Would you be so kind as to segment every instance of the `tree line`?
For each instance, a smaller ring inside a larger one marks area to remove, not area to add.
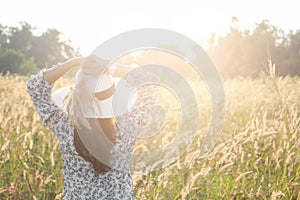
[[[238,25],[238,19],[233,17],[228,33],[222,37],[217,37],[212,33],[209,43],[208,53],[218,68],[223,77],[233,77],[239,75],[257,77],[263,71],[267,71],[270,59],[275,64],[278,75],[300,75],[300,30],[286,33],[281,29],[271,24],[268,20],[264,20],[256,24],[254,29],[239,30]],[[74,50],[69,41],[61,41],[61,35],[62,33],[55,29],[48,29],[39,36],[33,34],[34,28],[29,24],[25,22],[21,22],[19,27],[11,27],[0,25],[0,73],[32,74],[44,67],[51,66],[68,58],[80,55],[80,52]]]
[[[29,24],[25,22],[20,22],[20,26],[16,27],[12,27],[0,25],[0,72],[3,74],[10,73],[23,74],[21,75],[31,74],[36,72],[42,68],[53,65],[66,59],[80,54],[79,52],[74,50],[74,48],[70,46],[70,41],[61,41],[61,35],[62,33],[55,29],[48,29],[39,36],[33,34],[34,28]]]
[[[238,25],[238,18],[233,17],[230,27],[230,31],[223,37],[216,38],[215,34],[212,34],[209,42],[210,46],[208,50],[208,53],[215,63],[222,75],[226,77],[231,77],[239,75],[255,77],[259,76],[262,71],[268,71],[269,60],[276,66],[277,74],[282,76],[289,75],[300,75],[300,30],[296,31],[290,31],[286,33],[281,29],[273,25],[267,20],[262,20],[259,24],[258,22],[253,30],[245,29],[247,30],[239,30]]]

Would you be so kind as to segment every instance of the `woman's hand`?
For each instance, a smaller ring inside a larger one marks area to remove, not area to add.
[[[83,63],[82,66],[83,74],[93,76],[98,76],[102,73],[107,73],[108,70],[104,69],[107,67],[108,61],[99,57],[92,55],[88,57],[87,57]]]

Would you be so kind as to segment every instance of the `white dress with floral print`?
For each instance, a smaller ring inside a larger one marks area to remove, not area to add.
[[[130,170],[119,170],[118,164],[124,166],[129,166],[130,158],[117,157],[113,162],[116,167],[104,174],[97,174],[91,163],[85,161],[76,151],[73,140],[74,128],[66,114],[55,104],[51,98],[51,92],[53,84],[46,82],[43,78],[43,70],[36,75],[31,76],[27,83],[27,90],[37,111],[42,119],[43,125],[47,127],[55,134],[59,141],[64,165],[64,181],[63,200],[101,199],[110,200],[114,199],[123,200],[129,200],[134,199],[133,186],[131,174]],[[134,146],[135,141],[134,137],[130,137],[130,134],[135,134],[139,132],[137,126],[141,127],[146,121],[149,114],[149,109],[155,100],[157,92],[157,88],[153,86],[147,86],[138,90],[138,98],[133,108],[124,116],[118,119],[119,128],[116,134],[116,143],[113,148],[112,152],[118,154],[118,151],[132,151]],[[141,79],[145,78],[146,74],[140,74]],[[132,124],[134,121],[138,126]]]

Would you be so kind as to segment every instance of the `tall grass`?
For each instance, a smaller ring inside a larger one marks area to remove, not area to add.
[[[192,145],[178,161],[165,168],[146,175],[133,174],[136,199],[290,199],[300,199],[300,77],[278,77],[272,73],[258,79],[240,78],[225,81],[224,85],[226,92],[226,116],[222,134],[218,142],[208,156],[201,158],[199,154],[199,147],[204,140],[206,131],[210,121],[210,112],[209,95],[204,87],[194,87],[195,92],[199,101],[199,109],[201,113],[199,128]],[[58,141],[50,131],[42,127],[40,119],[34,109],[25,89],[26,77],[9,75],[0,77],[0,185],[0,199],[61,199],[62,195],[63,183],[62,171],[63,167]],[[157,100],[169,105],[170,116],[177,116],[177,106],[162,98]],[[166,127],[165,132],[175,132],[176,120],[169,116],[169,123]],[[67,84],[67,82],[59,82],[56,88]],[[168,143],[172,137],[167,137],[164,143]],[[137,141],[137,146],[141,144]]]

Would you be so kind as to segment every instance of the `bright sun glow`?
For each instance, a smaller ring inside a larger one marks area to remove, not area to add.
[[[18,25],[18,22],[25,21],[38,28],[36,32],[41,32],[48,28],[55,28],[64,33],[64,37],[70,40],[75,48],[80,48],[82,55],[87,55],[92,52],[95,47],[107,39],[117,34],[134,29],[141,28],[164,28],[179,32],[189,37],[203,46],[207,47],[207,42],[211,34],[223,35],[228,31],[233,15],[239,19],[238,24],[241,29],[252,27],[263,19],[269,19],[271,23],[287,31],[291,29],[295,30],[300,28],[298,21],[300,14],[297,9],[297,2],[292,0],[288,0],[283,3],[269,0],[265,1],[254,0],[245,2],[236,0],[220,1],[215,0],[209,1],[199,1],[195,0],[181,1],[161,1],[157,0],[149,1],[140,1],[136,0],[126,1],[118,1],[116,0],[103,2],[90,0],[84,1],[61,1],[57,0],[39,1],[32,0],[24,1],[10,0],[1,3],[0,23],[7,26]]]

